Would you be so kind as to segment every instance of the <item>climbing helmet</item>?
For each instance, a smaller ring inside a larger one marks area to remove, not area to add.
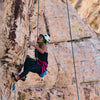
[[[38,36],[43,36],[43,37],[46,42],[46,44],[50,42],[50,38],[48,34],[44,33],[43,33]]]

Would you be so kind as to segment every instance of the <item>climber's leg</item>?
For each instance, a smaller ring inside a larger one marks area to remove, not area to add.
[[[35,65],[35,60],[29,57],[27,57],[24,64],[24,71],[30,66]]]
[[[42,69],[40,65],[35,65],[37,64],[33,65],[28,68],[23,72],[19,75],[20,79],[24,77],[30,72],[36,73],[39,74],[41,73]]]

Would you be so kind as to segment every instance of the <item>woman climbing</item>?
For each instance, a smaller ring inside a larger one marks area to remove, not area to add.
[[[37,60],[35,60],[31,58],[28,56],[27,57],[24,64],[24,71],[19,75],[12,73],[13,78],[14,76],[15,81],[17,81],[21,79],[21,80],[25,81],[26,75],[30,72],[36,73],[40,75],[42,77],[46,74],[48,63],[48,53],[46,44],[49,43],[50,39],[49,35],[45,34],[47,33],[44,33],[40,34],[37,41],[38,45],[38,46],[34,44],[36,43],[29,41],[29,45],[33,46],[34,48],[35,46],[35,57],[37,57]]]

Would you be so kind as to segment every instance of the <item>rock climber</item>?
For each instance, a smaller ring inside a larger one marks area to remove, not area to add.
[[[37,60],[34,59],[29,56],[27,56],[24,64],[24,70],[20,75],[12,73],[13,78],[14,76],[15,81],[17,81],[21,79],[21,80],[25,81],[26,77],[26,75],[30,72],[36,73],[41,76],[43,77],[46,73],[48,64],[48,54],[47,45],[45,44],[48,44],[50,40],[50,38],[48,34],[44,33],[43,33],[39,35],[37,42],[38,46],[36,45],[34,41],[33,42],[29,41],[29,45],[35,47],[35,57],[37,57]]]

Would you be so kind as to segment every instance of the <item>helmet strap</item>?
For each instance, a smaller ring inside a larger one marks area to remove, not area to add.
[[[45,42],[41,42],[37,44],[39,45],[40,46]]]

